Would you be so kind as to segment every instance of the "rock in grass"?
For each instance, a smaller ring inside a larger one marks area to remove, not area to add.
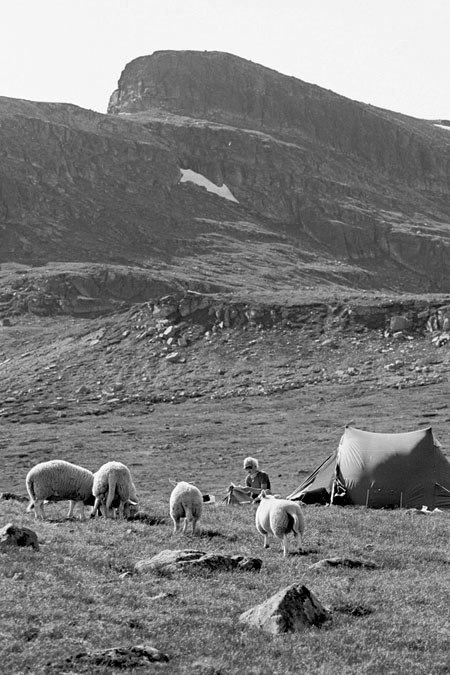
[[[24,496],[9,492],[2,492],[4,493],[0,493],[0,500],[13,500],[21,502],[27,502],[29,501],[29,497]]]
[[[138,561],[135,565],[135,571],[141,573],[149,571],[166,571],[171,572],[193,570],[222,571],[234,570],[251,571],[259,571],[261,567],[262,563],[261,559],[237,555],[232,556],[187,549],[188,550],[164,550],[147,560]]]
[[[0,531],[0,550],[4,550],[10,546],[14,546],[21,547],[30,546],[36,550],[39,550],[39,544],[37,534],[29,528],[16,526],[12,523],[7,523]]]
[[[169,662],[169,657],[158,649],[150,645],[142,644],[140,645],[111,648],[99,651],[87,652],[82,652],[65,659],[62,664],[47,664],[49,668],[55,668],[64,667],[77,668],[76,672],[87,672],[86,667],[91,673],[93,667],[103,667],[123,669],[130,669],[144,666],[150,662]]]
[[[377,563],[370,561],[364,561],[355,559],[345,558],[329,558],[323,559],[311,565],[308,569],[315,569],[327,567],[340,567],[338,566],[352,568],[378,569],[381,567]]]
[[[252,608],[240,615],[239,621],[272,634],[303,631],[314,626],[319,627],[331,617],[330,611],[326,610],[315,596],[305,585],[293,584],[276,593],[263,603]]]

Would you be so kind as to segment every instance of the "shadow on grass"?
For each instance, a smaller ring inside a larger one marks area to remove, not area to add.
[[[141,522],[145,523],[149,525],[165,525],[168,523],[168,519],[164,516],[148,514],[143,512],[138,512],[133,516],[127,519],[128,521],[135,522]]]
[[[316,549],[312,548],[306,549],[307,548],[302,548],[302,549],[290,551],[288,556],[307,556],[313,554],[317,554],[319,551]]]
[[[199,535],[203,538],[221,538],[228,541],[236,541],[239,537],[235,534],[227,535],[220,531],[212,529],[205,529],[200,531]]]

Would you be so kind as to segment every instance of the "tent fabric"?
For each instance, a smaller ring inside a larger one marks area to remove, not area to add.
[[[336,472],[336,461],[337,451],[335,451],[320,464],[301,484],[298,488],[287,497],[287,499],[296,500],[300,499],[305,503],[329,503],[333,484]]]
[[[287,498],[309,502],[323,503],[324,497],[328,503],[348,503],[376,508],[385,507],[407,507],[450,508],[450,465],[433,435],[431,427],[404,433],[384,433],[370,432],[347,426],[341,438],[338,449],[329,457]]]

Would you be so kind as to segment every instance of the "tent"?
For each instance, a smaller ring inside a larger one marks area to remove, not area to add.
[[[430,509],[450,509],[450,464],[433,435],[431,427],[407,433],[377,433],[365,431],[346,425],[338,447],[288,498],[306,503],[322,503],[362,505],[373,508],[394,507],[420,508],[425,505]]]

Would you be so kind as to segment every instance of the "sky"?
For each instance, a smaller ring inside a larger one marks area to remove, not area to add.
[[[430,119],[450,119],[450,0],[261,0],[8,0],[3,0],[1,13],[0,66],[0,96],[40,101],[64,102],[105,113],[112,93],[126,64],[136,58],[161,50],[202,50],[227,52],[362,102],[415,117]]]

